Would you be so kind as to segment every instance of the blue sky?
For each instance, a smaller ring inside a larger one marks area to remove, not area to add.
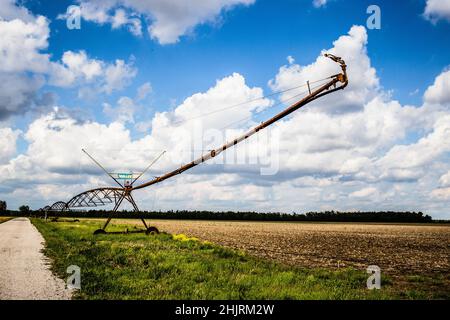
[[[193,93],[206,90],[216,80],[235,72],[243,74],[250,85],[260,86],[267,90],[267,83],[291,54],[299,64],[306,64],[317,56],[320,51],[341,35],[346,33],[352,25],[364,25],[368,17],[366,10],[374,1],[331,1],[323,8],[315,8],[310,0],[276,1],[259,1],[248,7],[237,7],[223,15],[218,26],[209,24],[197,26],[192,35],[186,36],[177,44],[161,45],[147,36],[137,37],[124,29],[112,30],[110,25],[99,26],[95,23],[83,21],[81,30],[68,30],[65,21],[55,19],[74,1],[44,1],[29,2],[29,7],[33,12],[47,16],[52,20],[52,31],[48,50],[57,59],[67,50],[86,50],[94,57],[107,61],[113,61],[118,58],[126,60],[133,55],[136,59],[135,65],[140,70],[133,85],[121,92],[106,98],[112,101],[135,90],[139,83],[150,81],[154,90],[152,106],[156,110],[164,110],[170,107],[171,100],[175,98],[179,102]],[[382,11],[382,29],[369,31],[370,40],[368,48],[372,62],[379,74],[384,88],[393,91],[393,97],[407,104],[419,104],[422,98],[420,94],[448,64],[448,54],[450,47],[448,23],[432,24],[423,18],[424,1],[407,0],[399,2],[381,1],[377,3]],[[95,108],[86,102],[74,100],[75,104]],[[60,92],[60,101],[64,101],[66,92]],[[75,96],[67,95],[68,101],[73,101]],[[417,88],[420,93],[413,94]],[[103,96],[99,101],[105,101]]]
[[[221,90],[229,90],[229,86],[243,90],[242,99],[254,96],[258,89],[265,95],[297,84],[291,80],[314,80],[317,74],[304,72],[305,65],[320,73],[323,69],[318,58],[322,50],[333,48],[348,53],[356,79],[368,82],[353,84],[345,98],[335,96],[326,102],[333,108],[344,106],[342,118],[338,118],[325,106],[317,105],[317,113],[324,117],[323,123],[344,124],[352,114],[345,106],[358,105],[354,118],[363,117],[367,128],[374,127],[368,115],[372,104],[379,103],[384,118],[375,124],[375,133],[362,142],[352,133],[334,137],[334,142],[352,145],[343,156],[334,145],[322,159],[342,159],[334,168],[303,168],[299,163],[310,157],[319,163],[323,160],[306,148],[299,154],[285,153],[282,158],[297,159],[296,164],[281,162],[281,173],[265,180],[241,168],[222,171],[215,165],[210,173],[244,186],[255,194],[247,199],[234,199],[228,185],[217,186],[216,194],[229,194],[230,202],[212,194],[195,201],[187,196],[172,203],[168,197],[160,202],[162,209],[189,203],[214,209],[255,208],[265,211],[275,210],[294,211],[288,204],[293,202],[280,196],[285,187],[295,193],[307,188],[318,200],[302,199],[295,206],[310,210],[335,209],[360,210],[377,208],[426,211],[438,217],[450,217],[446,211],[450,197],[449,153],[445,146],[437,148],[434,144],[442,125],[438,119],[446,116],[449,110],[447,72],[450,62],[450,5],[448,0],[358,1],[331,0],[320,2],[309,0],[286,1],[250,0],[219,0],[207,5],[193,2],[191,7],[183,7],[174,0],[162,5],[160,0],[139,1],[131,0],[117,1],[95,0],[84,10],[80,30],[68,30],[64,16],[69,5],[86,5],[84,1],[20,1],[6,0],[0,7],[0,29],[6,41],[21,36],[47,40],[47,45],[33,45],[17,51],[28,50],[37,60],[27,60],[13,53],[0,69],[0,76],[27,82],[37,77],[43,81],[34,92],[26,92],[31,102],[13,105],[6,89],[0,96],[0,129],[4,130],[5,155],[0,158],[0,171],[5,170],[12,178],[6,180],[0,192],[13,206],[24,202],[21,198],[33,192],[22,184],[38,170],[49,170],[49,181],[35,182],[43,193],[31,199],[32,206],[40,206],[74,194],[95,183],[106,183],[101,177],[86,175],[88,163],[79,155],[77,160],[61,158],[53,161],[52,145],[46,151],[44,140],[53,141],[55,149],[71,140],[69,133],[92,130],[100,134],[116,125],[117,143],[148,146],[149,148],[174,148],[162,134],[159,145],[154,121],[160,116],[171,124],[171,118],[187,111],[201,114],[218,107],[231,105],[241,100],[217,100]],[[386,166],[389,160],[416,155],[431,148],[434,158],[417,160],[417,165]],[[381,30],[365,29],[368,16],[366,10],[373,3],[381,8]],[[118,59],[125,66],[114,88],[109,85],[107,70],[118,66]],[[62,57],[69,52],[75,59],[85,54],[84,69],[69,66]],[[260,116],[252,106],[248,111],[255,121],[268,117],[283,106],[268,109]],[[19,20],[31,29],[15,35],[8,27]],[[137,98],[138,89],[146,83],[152,90],[141,99]],[[139,21],[141,36],[131,32],[131,21]],[[195,177],[206,173],[199,171],[187,176],[186,180],[196,186]],[[116,27],[114,17],[121,9],[126,17]],[[53,99],[45,106],[40,102],[44,93],[51,93]],[[318,135],[311,138],[319,144],[328,144],[328,138]],[[52,185],[67,186],[67,193],[55,192]],[[80,172],[74,176],[67,174],[74,162]],[[223,116],[225,123],[240,115],[231,113]],[[173,194],[175,186],[170,185],[160,193]],[[291,118],[283,126],[303,121]],[[45,17],[45,23],[38,24],[39,15]],[[333,199],[325,199],[326,193],[335,195]],[[203,126],[215,125],[207,119]],[[372,148],[370,152],[363,147],[365,143]],[[58,129],[61,133],[58,141],[55,136]],[[352,183],[337,184],[341,179]],[[144,204],[154,201],[145,197]],[[324,184],[331,189],[319,189]],[[432,165],[432,173],[425,174]],[[280,205],[273,204],[278,198]]]

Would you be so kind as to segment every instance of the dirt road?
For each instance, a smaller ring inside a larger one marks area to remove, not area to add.
[[[71,295],[70,291],[65,288],[65,281],[54,276],[49,269],[45,257],[41,252],[43,248],[44,239],[27,218],[17,218],[0,224],[0,300],[55,300],[70,299]]]

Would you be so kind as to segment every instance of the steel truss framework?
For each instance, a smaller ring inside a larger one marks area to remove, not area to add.
[[[49,211],[65,211],[69,210],[73,208],[88,208],[102,206],[109,204],[116,203],[121,196],[123,190],[119,188],[111,188],[99,188],[86,191],[79,194],[75,196],[67,202],[60,201],[56,202],[50,206],[46,206],[40,210]]]
[[[134,199],[131,194],[131,187],[119,188],[108,188],[99,188],[86,191],[75,196],[66,203],[66,202],[59,201],[50,206],[46,206],[39,210],[43,211],[62,212],[77,208],[92,208],[109,204],[114,204],[113,212],[117,211],[124,200],[128,201],[132,205],[135,212],[139,212],[139,209]],[[143,218],[141,220],[144,225],[146,233],[159,232],[155,227],[149,227]],[[96,230],[95,234],[105,233],[105,230],[112,218],[110,216],[107,220],[102,229]]]
[[[152,180],[134,187],[133,183],[141,177],[162,155],[156,158],[137,178],[132,181],[130,185],[123,185],[107,171],[92,157],[83,149],[83,151],[107,174],[121,187],[115,187],[99,188],[86,191],[75,196],[67,202],[57,202],[50,206],[46,206],[41,210],[48,211],[67,211],[74,208],[89,208],[101,206],[108,204],[114,204],[113,212],[117,211],[124,200],[128,201],[133,207],[136,212],[140,212],[131,194],[132,191],[148,187],[180,174],[198,165],[215,157],[221,153],[246,139],[285,117],[296,111],[315,100],[342,89],[346,88],[348,84],[347,67],[344,60],[331,54],[324,55],[340,65],[343,72],[326,78],[330,80],[316,89],[310,89],[310,83],[308,82],[309,95],[300,100],[269,119],[263,122],[246,133],[203,155],[199,158],[161,176],[157,177]],[[109,217],[102,228],[95,231],[94,234],[102,233],[106,233],[105,229],[113,217]],[[141,219],[146,229],[146,233],[156,233],[159,231],[154,227],[148,227],[145,221]]]

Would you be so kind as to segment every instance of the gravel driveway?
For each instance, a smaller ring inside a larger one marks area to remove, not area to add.
[[[54,276],[49,269],[45,256],[41,252],[44,246],[44,239],[38,231],[27,218],[17,218],[0,224],[0,300],[56,300],[70,299],[71,295],[70,290],[65,289],[65,281]]]

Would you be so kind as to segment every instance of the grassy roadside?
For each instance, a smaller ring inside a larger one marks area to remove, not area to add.
[[[10,217],[1,217],[0,215],[0,224],[10,220],[13,218]]]
[[[348,269],[333,271],[314,269],[308,270],[289,267],[251,257],[243,253],[228,249],[212,244],[189,239],[183,236],[173,237],[167,234],[148,236],[142,234],[93,236],[92,232],[98,227],[98,223],[90,221],[75,223],[62,222],[50,223],[37,219],[31,220],[46,239],[45,254],[53,260],[52,268],[61,278],[67,278],[66,269],[69,265],[78,265],[81,269],[82,290],[74,296],[79,299],[381,299],[408,298],[392,288],[389,279],[383,279],[382,290],[370,291],[365,288],[367,276],[364,272]],[[425,298],[424,294],[418,291],[411,298]],[[118,227],[113,225],[110,230]]]

